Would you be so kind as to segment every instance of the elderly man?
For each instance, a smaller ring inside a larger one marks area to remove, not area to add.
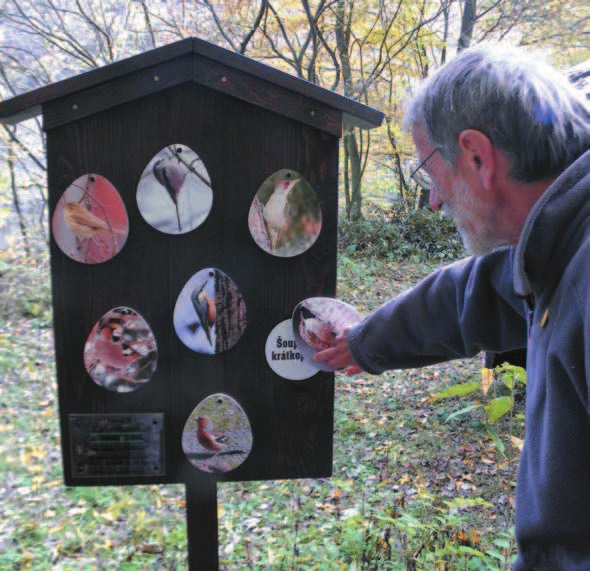
[[[376,374],[388,369],[423,366],[447,360],[472,356],[483,350],[501,352],[528,346],[527,370],[526,435],[519,468],[516,503],[517,570],[590,570],[590,109],[584,97],[560,74],[521,51],[497,46],[468,49],[428,78],[410,103],[407,119],[421,163],[417,170],[431,186],[430,207],[453,216],[469,252],[475,255],[434,273],[414,288],[387,303],[336,339],[334,346],[316,356],[335,369],[346,368],[351,375],[362,370]]]

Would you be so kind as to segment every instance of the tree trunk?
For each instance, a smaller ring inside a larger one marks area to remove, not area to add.
[[[350,171],[350,183],[351,187],[350,200],[349,219],[354,220],[362,219],[362,201],[361,180],[362,176],[361,167],[361,159],[355,134],[353,130],[345,132],[344,141],[349,159]]]
[[[405,204],[407,204],[408,198],[408,192],[409,188],[404,176],[403,171],[401,157],[399,151],[397,141],[392,126],[392,119],[390,116],[386,116],[388,139],[391,146],[393,157],[395,164],[394,170],[398,178],[398,192],[403,199]],[[390,104],[391,102],[391,91],[390,93]]]
[[[449,30],[450,20],[449,22],[450,14],[450,10],[453,0],[452,0],[447,4],[446,2],[443,6],[444,25],[443,40],[443,46],[441,51],[440,66],[444,65],[446,61],[447,50],[447,46],[449,34]]]
[[[462,17],[460,37],[459,38],[457,51],[459,52],[469,47],[471,43],[474,25],[476,20],[476,16],[477,0],[465,0]]]
[[[347,209],[347,218],[353,220],[362,218],[362,189],[361,185],[362,175],[361,157],[356,137],[354,130],[347,130],[344,134],[345,156],[348,161],[350,180],[350,203]],[[345,18],[345,0],[338,0],[336,10],[336,23],[335,30],[339,59],[340,57],[344,94],[348,97],[354,98],[353,75],[349,54],[350,34],[350,19]]]
[[[346,219],[350,220],[351,201],[350,190],[349,162],[349,157],[347,148],[346,144],[343,145],[344,163],[344,172],[343,177],[344,185],[345,207],[345,211]]]
[[[16,175],[14,161],[15,160],[14,151],[12,144],[10,144],[7,162],[10,175],[11,187],[14,207],[17,214],[19,226],[23,239],[23,243],[26,254],[30,256],[30,251],[27,232],[23,214],[20,203],[17,190]]]

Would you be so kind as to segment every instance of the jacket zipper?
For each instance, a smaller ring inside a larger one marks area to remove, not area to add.
[[[526,302],[528,311],[527,314],[528,338],[530,339],[532,327],[534,322],[535,300],[534,295],[531,293],[525,297]]]

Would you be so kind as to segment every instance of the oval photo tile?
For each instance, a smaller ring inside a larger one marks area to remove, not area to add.
[[[212,206],[213,196],[209,174],[201,158],[186,145],[176,144],[166,147],[154,156],[142,173],[137,190],[137,205],[142,216],[151,226],[164,233],[171,234],[182,234],[192,231],[203,223],[208,216]]]
[[[59,248],[70,258],[86,264],[96,264],[104,262],[112,258],[121,250],[127,239],[129,231],[129,223],[125,206],[117,190],[106,178],[97,174],[87,174],[75,180],[64,192],[57,204],[52,219],[52,234]]]
[[[173,319],[175,330],[180,340],[190,349],[196,352],[208,354],[217,354],[232,348],[240,339],[246,328],[246,308],[244,300],[236,284],[223,272],[214,268],[207,268],[198,272],[191,277],[180,292],[174,310]]]
[[[85,344],[83,358],[86,370],[95,383],[113,392],[131,392],[145,385],[151,378],[156,370],[158,353],[155,337],[146,321],[133,309],[126,307],[118,307],[109,311],[99,319],[91,331]]]
[[[244,462],[251,451],[253,440],[251,427],[247,415],[235,399],[227,395],[220,393],[209,396],[199,403],[186,421],[182,436],[182,448],[187,458],[193,466],[202,471],[213,473],[224,473],[234,469]]]
[[[267,338],[265,348],[265,352],[268,365],[276,374],[285,379],[292,380],[302,380],[307,379],[315,375],[320,369],[314,362],[309,360],[302,352],[295,338],[292,325],[292,319],[288,319],[281,322],[275,326]]]
[[[321,230],[322,222],[321,208],[315,192],[303,176],[293,170],[282,169],[269,177],[260,187],[251,204],[248,221],[250,232],[258,246],[268,253],[278,257],[293,257],[306,251],[314,244]]]
[[[333,345],[335,338],[343,332],[346,327],[356,323],[361,319],[360,314],[350,305],[332,298],[317,297],[304,300],[295,307],[292,318],[294,335],[298,345],[306,358],[313,362],[313,357],[316,353]],[[317,367],[325,371],[333,371],[325,363],[316,362]]]

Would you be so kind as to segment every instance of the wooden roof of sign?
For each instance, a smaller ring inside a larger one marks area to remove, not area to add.
[[[15,123],[42,114],[45,131],[73,121],[173,86],[192,81],[334,134],[341,137],[343,124],[368,129],[379,126],[384,116],[382,112],[307,81],[197,38],[188,38],[46,86],[20,95],[0,103],[0,122]]]

